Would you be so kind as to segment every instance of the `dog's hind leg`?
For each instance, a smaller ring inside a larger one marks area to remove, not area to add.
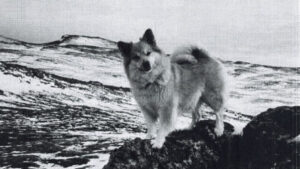
[[[223,114],[224,110],[224,106],[225,98],[221,93],[217,92],[209,92],[211,93],[206,93],[204,98],[205,102],[206,103],[213,109],[216,115],[216,121],[215,128],[214,130],[217,136],[221,136],[223,134],[224,130]]]
[[[223,117],[224,108],[223,106],[221,107],[215,112],[216,114],[216,123],[215,128],[214,130],[217,136],[221,136],[223,134],[224,130],[224,126]]]

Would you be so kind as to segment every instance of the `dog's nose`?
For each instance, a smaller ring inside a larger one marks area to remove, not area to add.
[[[148,61],[144,61],[142,64],[142,70],[145,71],[149,71],[151,68],[150,63]]]

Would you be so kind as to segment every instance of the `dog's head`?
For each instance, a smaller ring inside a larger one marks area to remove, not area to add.
[[[151,72],[154,67],[161,62],[161,57],[164,57],[162,52],[157,46],[155,38],[151,29],[147,29],[144,34],[142,38],[140,38],[140,41],[135,43],[130,43],[119,41],[117,44],[120,51],[124,59],[125,66],[132,67],[130,68],[136,69],[143,73],[147,73]]]

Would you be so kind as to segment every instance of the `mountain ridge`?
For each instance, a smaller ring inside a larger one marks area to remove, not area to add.
[[[97,40],[106,42],[116,48],[116,42],[112,40],[98,36],[92,36],[73,34],[63,34],[60,39],[48,42],[40,43],[36,43],[28,42],[12,38],[7,37],[2,35],[0,35],[0,38],[2,38],[5,40],[12,41],[14,42],[12,43],[20,44],[26,46],[31,45],[48,47],[55,46],[72,46],[70,45],[78,46],[97,47],[101,47],[94,44],[92,44],[86,43],[88,44],[81,43],[77,44],[69,43],[73,40],[84,39],[82,38]],[[277,66],[261,64],[248,62],[246,61],[232,61],[228,60],[220,59],[222,62],[226,62],[230,63],[231,62],[235,64],[250,64],[253,66],[251,67],[259,66],[263,66],[269,68],[276,69],[280,69],[280,68],[289,70],[298,71],[296,72],[300,73],[300,67],[284,66]],[[7,41],[1,41],[1,39],[0,39],[0,42],[4,43]]]
[[[11,38],[1,35],[0,36],[3,40],[0,39],[0,42],[11,42],[24,45],[29,45],[44,46],[55,45],[59,45],[68,42],[72,40],[75,40],[79,38],[95,39],[97,40],[104,41],[108,42],[112,44],[116,44],[117,43],[113,41],[108,39],[97,36],[91,36],[71,34],[64,34],[66,35],[62,35],[60,39],[48,42],[40,43],[36,43],[28,42],[16,39]]]

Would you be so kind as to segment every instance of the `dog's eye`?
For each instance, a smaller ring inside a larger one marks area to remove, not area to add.
[[[146,54],[148,57],[151,53],[152,52],[147,52]]]
[[[139,61],[139,56],[138,55],[134,55],[132,59],[137,61],[138,59]]]

